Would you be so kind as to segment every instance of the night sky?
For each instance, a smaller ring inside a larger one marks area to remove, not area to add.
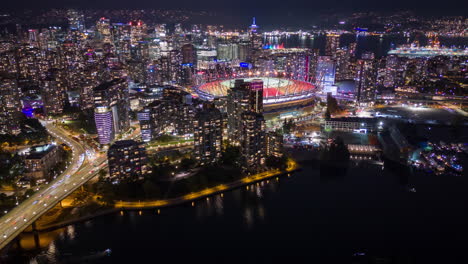
[[[276,15],[280,16],[281,14],[298,15],[316,14],[325,11],[367,11],[371,10],[382,11],[392,11],[404,9],[410,10],[419,14],[436,15],[467,15],[468,5],[468,1],[452,0],[376,0],[354,0],[350,1],[338,0],[253,0],[249,1],[241,0],[232,0],[230,1],[222,0],[112,0],[17,0],[15,1],[3,1],[0,9],[9,8],[19,9],[28,8],[57,8],[70,7],[90,9],[95,8],[144,8],[187,9],[192,9],[227,12],[232,14],[247,15],[257,14],[262,15]]]

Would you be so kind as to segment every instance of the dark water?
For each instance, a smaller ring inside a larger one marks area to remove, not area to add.
[[[465,176],[457,177],[412,174],[402,171],[390,171],[377,165],[362,164],[358,167],[351,167],[341,175],[321,173],[315,166],[305,166],[302,171],[258,186],[240,189],[196,203],[194,207],[190,205],[163,209],[159,215],[153,210],[139,212],[128,212],[100,217],[88,222],[74,225],[53,234],[53,242],[40,251],[15,250],[8,253],[12,256],[7,263],[28,263],[33,256],[37,256],[38,263],[198,263],[204,262],[231,263],[251,262],[268,263],[283,261],[290,263],[353,263],[352,253],[365,252],[371,261],[383,260],[391,262],[357,262],[362,263],[434,263],[435,259],[446,263],[448,259],[463,262],[464,254],[468,248],[467,215],[467,182]],[[112,248],[112,254],[107,257],[97,254],[108,248]],[[408,185],[417,189],[416,193],[407,192]],[[50,233],[40,235],[46,238]]]
[[[340,46],[343,47],[348,46],[350,43],[357,42],[356,55],[359,58],[363,52],[373,52],[376,57],[386,56],[389,50],[403,44],[408,44],[413,43],[416,39],[423,46],[428,44],[428,39],[423,35],[414,35],[408,38],[401,35],[390,35],[381,37],[377,36],[358,36],[350,34],[345,34],[340,37]],[[319,49],[321,54],[324,55],[326,42],[326,35],[320,35],[312,37],[302,37],[295,35],[287,37],[265,37],[263,41],[266,44],[283,44],[287,48],[302,48]],[[455,46],[463,48],[468,46],[468,38],[446,38],[443,37],[439,38],[441,45],[449,47]]]

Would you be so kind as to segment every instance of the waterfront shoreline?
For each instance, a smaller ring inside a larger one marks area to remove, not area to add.
[[[105,207],[97,212],[92,214],[83,216],[73,219],[67,220],[37,228],[31,231],[24,231],[24,233],[43,232],[47,232],[61,228],[73,224],[87,221],[97,217],[119,212],[120,211],[129,211],[153,209],[166,208],[180,205],[210,197],[211,196],[234,190],[255,183],[273,178],[282,176],[296,171],[300,169],[299,164],[295,161],[289,161],[287,169],[282,171],[278,170],[272,170],[249,176],[242,178],[230,183],[222,184],[196,192],[194,192],[174,198],[149,201],[140,201],[136,202],[124,201],[116,202],[113,207]]]

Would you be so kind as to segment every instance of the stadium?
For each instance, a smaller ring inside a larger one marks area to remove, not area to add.
[[[263,102],[265,106],[272,106],[285,103],[290,104],[298,103],[313,97],[315,93],[315,85],[308,82],[282,78],[268,77],[256,77],[254,78],[242,78],[247,82],[260,79],[263,81]],[[223,97],[227,95],[229,89],[233,87],[236,79],[230,79],[226,80],[219,80],[203,84],[194,88],[194,90],[199,97],[205,100],[213,100],[214,98]]]

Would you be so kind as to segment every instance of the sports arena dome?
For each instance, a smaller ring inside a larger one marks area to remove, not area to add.
[[[301,81],[282,78],[268,77],[255,77],[253,78],[242,78],[246,82],[261,79],[263,82],[263,101],[264,105],[296,101],[310,98],[314,96],[315,86],[311,83]],[[199,97],[206,100],[211,100],[218,97],[222,97],[227,95],[229,89],[233,87],[236,79],[230,79],[228,80],[220,80],[203,84],[194,88]]]

